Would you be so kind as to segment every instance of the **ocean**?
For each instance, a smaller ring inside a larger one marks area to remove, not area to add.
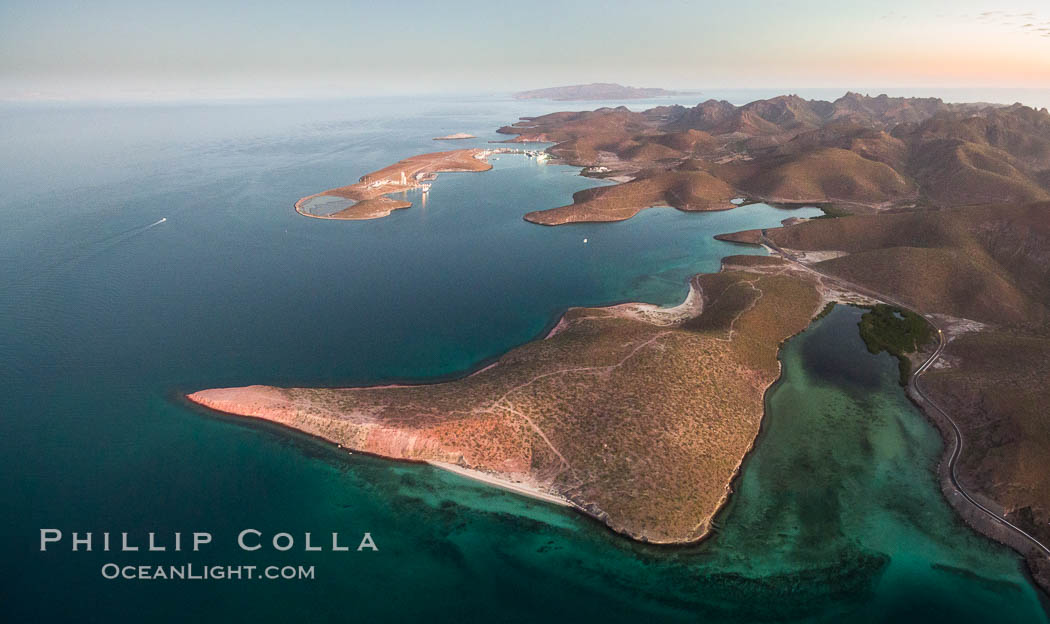
[[[623,223],[541,227],[521,220],[525,212],[569,203],[573,192],[598,184],[573,168],[502,154],[488,173],[441,174],[425,201],[373,222],[335,222],[299,217],[291,206],[301,196],[344,184],[413,153],[487,145],[497,128],[524,116],[592,105],[474,96],[313,101],[158,104],[3,104],[0,115],[0,400],[4,577],[0,605],[8,621],[290,621],[529,621],[576,618],[616,621],[1048,621],[1018,555],[973,533],[956,518],[939,493],[933,471],[942,446],[935,431],[902,395],[892,358],[868,354],[855,329],[859,311],[842,306],[784,346],[784,378],[769,392],[763,432],[712,538],[688,548],[657,548],[633,543],[575,513],[430,468],[362,456],[274,426],[207,412],[185,403],[183,394],[203,388],[253,384],[332,386],[447,379],[468,373],[547,331],[567,307],[641,301],[673,306],[685,297],[689,275],[718,270],[721,256],[762,251],[712,240],[717,233],[779,224],[785,217],[819,215],[815,207],[790,211],[760,204],[704,215],[652,208]],[[106,579],[103,565],[313,565],[314,579],[181,581]],[[210,532],[215,540],[199,552],[71,552],[68,537],[72,532],[127,533],[140,546],[151,531],[170,546],[173,533]],[[235,543],[243,529],[294,535],[294,549],[244,552]],[[306,531],[322,544],[336,531],[349,552],[302,550]],[[41,552],[39,531],[61,529],[68,539]],[[470,141],[432,142],[455,131],[478,135]],[[355,549],[368,531],[379,551]]]

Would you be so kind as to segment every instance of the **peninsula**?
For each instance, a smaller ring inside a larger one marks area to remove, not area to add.
[[[429,190],[429,184],[441,172],[471,172],[486,171],[493,168],[485,159],[493,153],[506,150],[463,149],[412,156],[380,170],[362,176],[356,184],[335,188],[302,198],[296,202],[295,209],[301,215],[315,218],[353,220],[366,220],[387,216],[394,210],[411,207],[412,203],[404,199],[395,199],[387,196],[415,189]],[[309,206],[318,201],[340,201],[338,210],[326,215],[310,213]]]
[[[188,395],[190,400],[218,411],[268,420],[319,436],[345,447],[395,459],[424,461],[474,474],[517,491],[566,502],[634,539],[657,543],[689,542],[707,535],[713,515],[727,499],[731,481],[755,439],[762,419],[764,391],[779,377],[778,344],[805,328],[826,303],[819,281],[774,258],[728,258],[723,273],[695,276],[689,298],[675,309],[640,304],[570,309],[546,338],[512,350],[493,365],[457,381],[427,385],[332,389],[251,387],[205,390]]]

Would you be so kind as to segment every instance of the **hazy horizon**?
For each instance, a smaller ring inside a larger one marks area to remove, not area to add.
[[[632,100],[529,100],[535,109],[570,110],[589,110],[602,106],[622,105],[637,111],[661,105],[693,106],[710,99],[727,101],[738,106],[758,100],[784,95],[797,95],[808,100],[833,101],[851,91],[873,97],[884,94],[893,97],[935,97],[949,103],[984,103],[996,105],[1022,104],[1037,109],[1050,108],[1050,89],[1030,89],[959,87],[926,88],[916,87],[852,87],[719,88],[679,89],[674,95]],[[364,94],[280,94],[260,95],[172,94],[168,96],[136,96],[132,94],[89,97],[68,97],[0,98],[0,106],[13,107],[199,106],[262,105],[369,100],[402,99],[416,97],[431,97],[438,103],[490,98],[511,100],[512,91],[433,91],[429,92],[395,92]],[[549,87],[568,86],[561,84],[550,84]],[[629,85],[634,86],[660,86],[656,85]]]
[[[147,101],[346,97],[402,94],[495,93],[590,82],[614,82],[634,86],[700,91],[757,89],[786,91],[827,89],[871,92],[913,90],[916,96],[951,89],[1050,90],[1050,8],[1040,1],[1016,0],[1006,7],[968,0],[929,2],[917,7],[904,0],[889,0],[877,6],[846,6],[827,0],[806,0],[787,6],[767,6],[756,0],[725,3],[654,0],[641,9],[627,2],[609,2],[597,11],[592,3],[561,3],[556,14],[520,3],[494,2],[479,4],[450,0],[433,13],[426,3],[405,1],[394,10],[372,4],[316,0],[303,4],[191,1],[175,6],[153,1],[103,0],[89,5],[53,0],[10,0],[0,5],[0,100],[36,101],[91,100]]]

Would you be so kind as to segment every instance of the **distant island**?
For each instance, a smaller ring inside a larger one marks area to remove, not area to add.
[[[476,136],[468,133],[464,133],[460,132],[440,137],[436,137],[432,140],[456,140],[469,139],[476,138]]]
[[[513,98],[522,100],[535,99],[547,99],[557,101],[609,100],[642,99],[674,95],[675,92],[657,88],[638,88],[612,83],[590,83],[592,84],[573,85],[524,91],[513,94]]]

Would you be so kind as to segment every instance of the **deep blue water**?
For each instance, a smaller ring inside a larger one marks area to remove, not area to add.
[[[0,115],[0,374],[3,558],[6,567],[0,602],[10,621],[242,619],[396,619],[533,621],[542,616],[634,621],[644,616],[734,621],[887,615],[919,586],[932,606],[952,604],[978,620],[994,612],[1045,622],[1014,554],[976,537],[948,514],[928,468],[907,478],[940,506],[930,521],[906,532],[907,554],[870,538],[871,528],[844,522],[836,547],[805,560],[766,554],[795,543],[786,532],[765,533],[766,542],[731,537],[769,493],[748,480],[724,521],[727,535],[690,550],[653,550],[634,545],[573,514],[423,467],[352,456],[294,434],[190,408],[179,398],[186,390],[251,383],[333,385],[457,376],[542,333],[566,307],[638,300],[670,305],[683,299],[689,274],[717,270],[722,255],[756,251],[712,240],[712,235],[814,214],[755,205],[720,213],[686,214],[666,208],[648,210],[626,223],[543,228],[520,219],[528,211],[569,203],[573,192],[594,184],[571,169],[504,155],[488,173],[440,175],[426,201],[376,221],[343,223],[302,218],[290,208],[299,196],[346,183],[409,154],[487,144],[497,126],[565,104],[477,99],[400,99],[337,102],[124,107],[4,106]],[[212,532],[217,542],[202,555],[38,551],[38,530],[50,527],[71,531]],[[316,565],[315,581],[104,581],[98,569],[106,562]],[[242,528],[324,534],[339,530],[351,543],[370,530],[381,550],[377,553],[241,553],[231,542]],[[875,389],[917,433],[886,442],[900,446],[920,437],[918,467],[932,465],[939,448],[931,430],[889,384]],[[435,143],[430,138],[460,131],[479,135],[470,142]],[[856,361],[876,372],[895,365],[868,357],[860,344]],[[977,568],[948,582],[934,565]],[[822,477],[829,492],[849,485],[833,470]],[[832,391],[851,396],[846,379],[831,379]],[[804,358],[786,361],[788,371],[817,364]],[[912,556],[919,562],[895,568],[891,563]],[[827,568],[848,564],[850,573],[831,574]]]

